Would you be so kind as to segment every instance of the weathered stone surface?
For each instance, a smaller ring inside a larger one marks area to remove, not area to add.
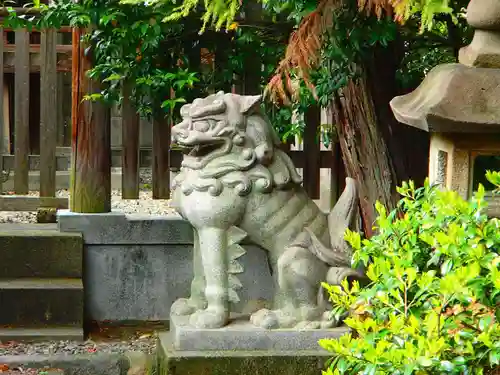
[[[101,214],[77,214],[66,212],[59,213],[59,228],[82,233],[85,243],[84,257],[86,306],[88,317],[98,321],[148,321],[155,320],[168,321],[170,317],[170,306],[176,299],[189,293],[189,284],[193,277],[192,252],[192,230],[188,222],[175,217],[141,218],[127,216],[119,213]],[[244,288],[240,294],[241,301],[232,306],[233,311],[255,312],[252,306],[258,306],[258,300],[268,301],[272,298],[273,288],[266,252],[248,241],[244,241],[244,247],[249,251],[240,259],[245,271],[239,275]]]
[[[500,32],[493,32],[481,30],[476,30],[471,44],[460,49],[459,54],[459,62],[464,65],[481,68],[500,68]]]
[[[126,215],[119,211],[114,211],[110,213],[96,214],[82,214],[70,212],[69,210],[58,210],[58,223],[60,232],[75,232],[84,234],[85,243],[89,245],[93,244],[122,245],[136,244],[145,245],[159,245],[163,244],[178,245],[192,244],[193,238],[192,229],[189,223],[176,216],[163,216],[153,217],[149,215]]]
[[[497,133],[500,129],[500,69],[473,68],[458,64],[444,64],[432,69],[418,88],[407,95],[395,97],[390,103],[393,111],[398,121],[427,131],[448,133],[458,132],[479,133],[484,132]]]
[[[261,375],[317,375],[326,367],[326,363],[332,355],[322,350],[287,351],[277,350],[253,351],[237,350],[215,351],[178,351],[173,349],[171,340],[168,333],[159,335],[157,375],[240,375],[244,374]]]
[[[137,351],[130,352],[124,353],[124,357],[128,360],[128,369],[126,373],[128,375],[150,375],[157,374],[155,366],[156,366],[156,354],[152,355]]]
[[[294,351],[311,350],[319,350],[318,340],[326,338],[337,338],[348,332],[347,327],[340,327],[328,329],[289,329],[269,330],[255,326],[249,322],[249,316],[239,315],[233,315],[229,324],[219,329],[203,329],[193,328],[189,323],[189,317],[183,316],[172,316],[170,322],[170,332],[174,350],[182,351],[214,351],[234,350],[253,351],[258,350],[262,351],[269,350]]]
[[[15,280],[0,280],[0,304],[2,308],[0,314],[0,325],[17,326],[57,325],[82,327],[83,321],[83,286],[80,279],[19,279]]]
[[[17,224],[13,225],[4,224],[0,226],[0,278],[6,279],[22,277],[49,277],[77,278],[82,276],[83,239],[80,233],[60,233],[55,227],[51,230],[39,230],[37,226]]]
[[[36,328],[0,328],[0,342],[15,341],[27,341],[31,342],[53,340],[83,341],[84,337],[84,332],[82,327],[38,327]]]
[[[470,45],[461,49],[459,55],[459,62],[465,65],[486,68],[500,68],[500,2],[496,0],[471,0],[467,9],[467,20],[470,25],[476,29],[473,40]]]
[[[56,355],[52,356],[46,355],[31,355],[9,356],[0,356],[0,363],[4,364],[12,368],[18,367],[27,368],[54,368],[64,370],[64,375],[126,375],[129,367],[129,362],[125,356],[114,354],[96,354],[94,355]]]
[[[500,30],[500,2],[497,0],[471,0],[467,8],[467,22],[473,27],[477,29],[490,30]]]
[[[37,210],[37,223],[56,223],[57,221],[57,209],[55,208],[46,208],[42,207]]]

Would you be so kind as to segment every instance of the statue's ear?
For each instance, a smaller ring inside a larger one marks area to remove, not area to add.
[[[189,112],[192,106],[192,104],[186,104],[182,106],[181,105],[180,112],[181,117],[185,118],[186,117],[189,115]]]
[[[260,104],[262,97],[262,95],[257,95],[253,96],[241,96],[240,108],[240,112],[244,114],[248,113],[249,111],[253,109],[258,105]]]

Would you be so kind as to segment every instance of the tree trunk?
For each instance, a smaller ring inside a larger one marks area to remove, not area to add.
[[[111,162],[110,131],[110,108],[99,101],[83,100],[84,95],[101,93],[101,83],[96,80],[89,80],[85,73],[92,66],[89,56],[84,54],[84,48],[81,44],[80,31],[76,29],[73,33],[73,77],[72,110],[72,125],[73,129],[72,142],[71,193],[70,206],[71,212],[86,213],[103,213],[111,211]]]
[[[397,200],[397,196],[395,191],[396,181],[395,174],[386,143],[378,126],[373,102],[370,96],[365,76],[351,82],[342,90],[343,96],[336,96],[332,108],[336,118],[338,136],[347,175],[357,180],[359,189],[360,207],[365,233],[368,237],[372,235],[372,229],[376,216],[374,205],[377,200],[388,207],[394,207]]]
[[[389,103],[395,96],[404,94],[403,89],[396,80],[396,72],[400,65],[403,58],[403,49],[401,40],[397,40],[386,47],[380,46],[374,49],[373,54],[367,65],[367,72],[369,88],[373,99],[378,125],[387,144],[395,172],[398,186],[404,181],[413,180],[417,186],[423,185],[428,173],[429,133],[398,122],[395,118],[391,109]]]
[[[396,44],[388,48],[375,49],[372,58],[368,61],[360,77],[349,83],[333,101],[332,108],[336,119],[338,135],[347,174],[357,180],[359,185],[360,207],[366,236],[372,236],[376,214],[374,205],[377,200],[390,210],[395,208],[399,197],[395,189],[402,181],[413,179],[417,185],[422,184],[427,174],[428,158],[428,134],[398,123],[395,119],[389,105],[390,100],[401,92],[396,82],[396,70],[399,64]]]

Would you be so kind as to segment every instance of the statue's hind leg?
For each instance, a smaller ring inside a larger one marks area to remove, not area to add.
[[[318,305],[318,296],[320,284],[325,278],[328,267],[320,260],[313,255],[308,249],[298,246],[290,246],[281,255],[277,261],[273,263],[273,271],[277,273],[276,276],[278,290],[276,291],[280,296],[280,306],[274,310],[263,309],[253,314],[250,320],[254,325],[268,329],[277,328],[291,328],[298,325],[302,325],[306,322],[321,321],[325,309],[323,305]]]

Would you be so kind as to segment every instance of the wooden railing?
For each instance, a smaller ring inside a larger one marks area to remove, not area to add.
[[[67,199],[56,198],[56,170],[67,169],[69,164],[58,165],[58,157],[71,157],[58,148],[60,114],[62,110],[58,83],[58,73],[71,71],[71,45],[58,44],[58,31],[51,29],[31,33],[24,29],[12,30],[0,28],[0,71],[0,88],[2,88],[2,104],[0,108],[0,166],[4,176],[0,181],[0,192],[3,184],[13,171],[14,195],[0,196],[0,210],[13,210],[30,211],[39,207],[67,207]],[[30,170],[39,170],[40,197],[27,196],[29,192]]]
[[[62,98],[70,92],[63,93],[58,83],[58,75],[71,71],[71,45],[58,43],[58,35],[70,32],[69,27],[58,30],[44,30],[40,33],[30,33],[25,30],[0,30],[1,41],[0,48],[0,87],[4,88],[3,105],[0,105],[0,170],[13,173],[14,191],[0,196],[0,211],[33,211],[41,207],[68,208],[68,199],[56,198],[56,172],[70,170],[71,150],[68,136],[61,136],[62,131],[69,133],[61,125]],[[176,169],[180,167],[181,155],[178,151],[170,151],[169,141],[155,142],[158,137],[164,137],[163,131],[165,124],[153,124],[152,148],[141,148],[139,142],[139,118],[131,104],[125,99],[121,109],[122,119],[122,148],[112,150],[112,167],[121,167],[123,198],[139,198],[139,168],[153,168],[152,188],[157,198],[167,198],[170,192],[169,173],[163,173],[168,167]],[[320,168],[332,169],[332,177],[342,185],[340,161],[331,151],[321,151],[317,138],[320,121],[320,109],[310,109],[306,117],[306,128],[303,141],[303,150],[297,151],[284,146],[297,167],[303,169],[304,187],[313,199],[318,199],[320,190]],[[39,197],[28,196],[30,175],[35,170],[39,175]],[[39,88],[29,84],[39,78]],[[4,191],[2,185],[4,178],[0,180],[0,192]],[[14,33],[15,43],[10,42]],[[33,105],[38,99],[40,105]]]

